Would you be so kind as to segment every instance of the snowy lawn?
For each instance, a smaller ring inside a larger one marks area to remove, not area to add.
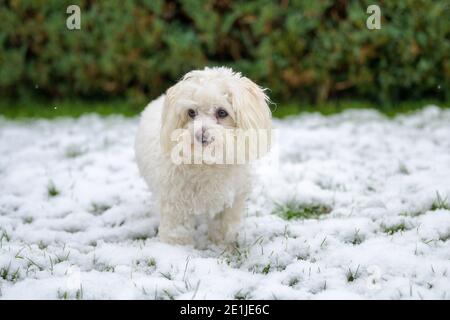
[[[312,114],[276,121],[280,139],[279,166],[260,164],[240,237],[234,246],[226,248],[209,245],[205,249],[166,245],[157,239],[158,215],[152,208],[152,197],[138,173],[133,154],[133,144],[137,118],[85,116],[79,119],[65,119],[18,122],[0,119],[0,298],[89,299],[216,299],[304,299],[317,298],[450,299],[450,111],[429,107],[415,114],[388,119],[374,111],[351,111],[328,117]]]

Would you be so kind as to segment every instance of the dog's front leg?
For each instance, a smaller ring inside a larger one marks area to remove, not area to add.
[[[243,216],[245,211],[245,195],[239,195],[235,200],[232,206],[227,208],[221,213],[214,218],[210,224],[209,229],[209,238],[216,243],[221,243],[225,242],[228,243],[236,240],[237,232],[241,222]]]
[[[161,240],[167,243],[174,244],[186,245],[193,244],[194,240],[193,236],[194,230],[193,222],[190,216],[183,213],[170,206],[161,206],[161,217],[159,229],[159,236]]]

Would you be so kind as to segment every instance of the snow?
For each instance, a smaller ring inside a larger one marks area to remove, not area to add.
[[[450,196],[450,111],[430,106],[418,112],[389,119],[374,111],[358,110],[327,117],[316,114],[306,114],[275,122],[279,138],[278,165],[261,161],[255,169],[254,187],[248,203],[247,215],[236,244],[227,248],[209,244],[204,248],[173,246],[160,242],[157,237],[159,215],[154,209],[152,196],[139,176],[132,148],[138,118],[86,116],[76,119],[12,121],[0,118],[0,299],[236,299],[450,299],[450,213],[448,207]],[[285,219],[275,213],[277,205],[289,203],[328,205],[332,212],[313,219]],[[441,206],[434,206],[439,194]]]

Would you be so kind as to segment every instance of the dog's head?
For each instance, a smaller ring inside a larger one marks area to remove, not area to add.
[[[270,135],[271,125],[271,112],[268,106],[268,98],[263,89],[247,78],[242,76],[228,68],[221,67],[219,68],[208,68],[189,72],[176,84],[167,90],[162,116],[161,141],[163,151],[168,152],[173,151],[174,145],[179,143],[179,137],[184,135],[194,151],[196,145],[204,150],[215,149],[216,155],[218,150],[225,147],[226,141],[231,142],[226,137],[233,136],[236,144],[237,131],[247,137],[246,158],[249,150],[248,141],[250,131],[254,140],[254,132],[260,133],[254,143],[262,143],[257,139],[262,134]],[[265,153],[260,151],[260,144],[257,157]]]

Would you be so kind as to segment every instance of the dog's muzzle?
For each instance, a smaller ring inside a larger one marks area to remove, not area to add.
[[[214,137],[208,132],[206,128],[203,127],[195,133],[195,139],[200,143],[203,145],[207,145],[214,141]]]

